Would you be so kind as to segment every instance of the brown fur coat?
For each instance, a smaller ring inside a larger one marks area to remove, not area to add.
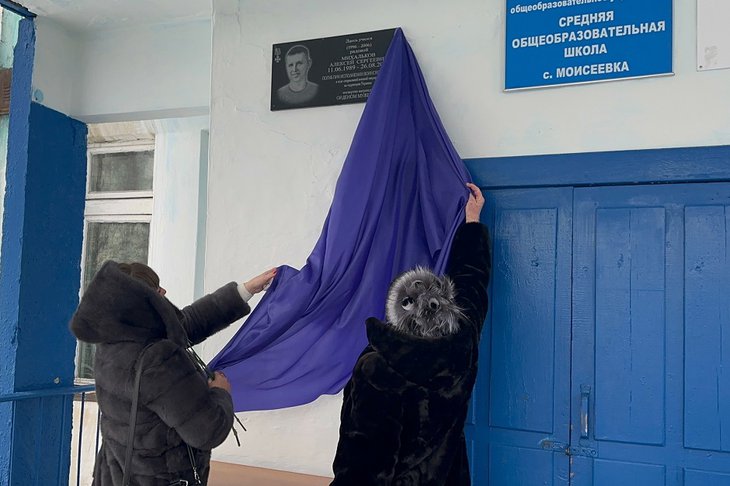
[[[103,443],[96,460],[94,478],[94,486],[121,486],[137,360],[144,346],[150,345],[144,356],[132,467],[132,484],[142,486],[168,485],[174,479],[193,479],[186,443],[194,448],[196,465],[205,481],[208,474],[211,449],[222,443],[230,432],[233,420],[233,402],[228,392],[218,388],[210,388],[185,351],[188,340],[198,343],[248,313],[250,309],[240,296],[234,281],[180,310],[145,284],[121,272],[115,262],[108,261],[104,264],[88,287],[70,324],[73,334],[80,340],[96,344],[95,375],[98,403],[101,410],[101,428]]]

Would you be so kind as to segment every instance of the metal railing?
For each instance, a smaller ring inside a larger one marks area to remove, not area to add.
[[[39,410],[47,410],[46,406],[50,400],[56,400],[63,399],[64,403],[60,410],[60,425],[57,430],[60,435],[55,442],[59,444],[59,456],[70,453],[67,472],[61,471],[59,466],[58,479],[60,484],[65,483],[64,479],[68,478],[68,484],[79,486],[91,484],[94,461],[100,446],[100,412],[94,400],[89,400],[87,395],[95,395],[95,385],[78,386],[64,387],[15,392],[10,394],[0,395],[0,405],[6,403],[11,404],[10,414],[11,424],[18,420],[17,413],[18,404],[25,404],[31,401],[37,401]],[[64,441],[64,436],[68,438],[68,413],[71,408],[71,445]],[[89,412],[89,403],[93,403],[93,416],[86,416]],[[10,443],[10,460],[13,461],[13,448],[15,444]],[[59,457],[59,464],[65,464],[65,458]],[[10,484],[17,484],[11,473]],[[93,440],[93,449],[89,449],[89,442]],[[87,454],[84,455],[85,445]],[[36,448],[42,446],[37,443]],[[11,472],[13,468],[11,463]]]

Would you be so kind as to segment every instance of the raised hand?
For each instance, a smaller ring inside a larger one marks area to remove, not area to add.
[[[480,189],[475,185],[471,183],[467,183],[466,185],[470,192],[470,196],[465,209],[467,223],[480,221],[480,214],[485,202],[484,198]]]
[[[277,268],[273,268],[255,277],[244,283],[245,288],[252,294],[256,294],[264,290],[268,287],[275,276],[277,272]]]

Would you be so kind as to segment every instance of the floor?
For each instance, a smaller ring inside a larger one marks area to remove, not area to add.
[[[212,460],[210,477],[208,482],[209,486],[327,486],[331,482],[330,478],[290,473],[213,461]]]

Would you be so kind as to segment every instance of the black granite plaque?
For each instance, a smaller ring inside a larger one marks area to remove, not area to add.
[[[384,30],[284,43],[272,45],[272,75],[271,110],[278,110],[365,102],[369,94],[396,29]]]

